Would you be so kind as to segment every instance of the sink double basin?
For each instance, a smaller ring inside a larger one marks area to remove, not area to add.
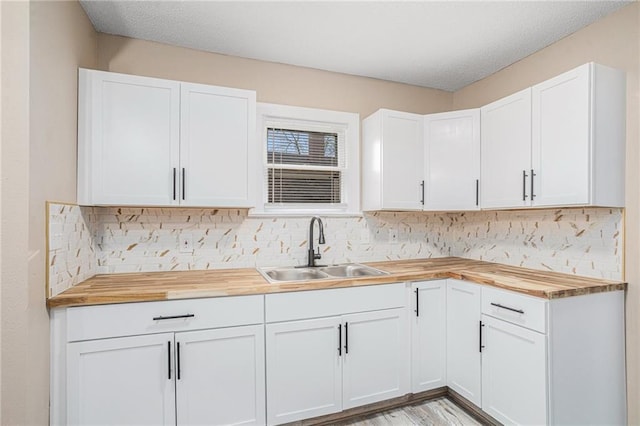
[[[271,283],[320,280],[325,279],[350,278],[385,275],[389,273],[365,265],[354,263],[314,267],[269,267],[257,268],[264,278]]]

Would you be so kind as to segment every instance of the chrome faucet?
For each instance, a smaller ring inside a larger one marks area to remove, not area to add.
[[[309,230],[309,241],[308,258],[307,267],[314,267],[318,265],[314,262],[322,257],[318,246],[317,254],[314,250],[313,236],[314,222],[317,221],[319,226],[319,233],[318,244],[325,244],[325,240],[323,228],[323,224],[322,220],[318,217],[313,217],[311,220]]]

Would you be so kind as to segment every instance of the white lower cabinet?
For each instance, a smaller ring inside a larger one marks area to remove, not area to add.
[[[276,320],[284,322],[267,323],[266,328],[267,380],[267,424],[280,424],[332,413],[347,409],[404,395],[409,392],[409,334],[405,306],[405,284],[386,285],[270,295],[266,296],[266,321]],[[311,314],[322,318],[301,319]]]
[[[172,373],[173,367],[169,355],[173,340],[173,332],[153,335],[129,337],[70,343],[67,349],[68,377],[67,381],[68,425],[96,425],[100,424],[121,425],[127,424],[146,425],[175,425],[175,386]]]
[[[275,424],[328,414],[340,411],[342,406],[342,370],[340,340],[341,319],[337,317],[269,324],[266,325],[267,371],[267,390],[268,420],[269,424]]]
[[[447,311],[446,315],[447,339],[446,349],[447,353],[447,385],[462,396],[477,406],[481,407],[481,355],[480,328],[481,306],[481,285],[452,279],[447,282]]]
[[[344,325],[343,366],[343,410],[403,395],[408,392],[408,325],[406,321],[406,313],[404,308],[386,310],[347,315],[343,317]]]
[[[413,309],[409,313],[410,317],[412,341],[412,392],[416,393],[446,386],[446,335],[447,279],[412,283],[411,295],[414,302]]]
[[[265,423],[265,387],[263,295],[224,298],[95,306],[54,310],[52,325],[52,388],[51,425],[125,424],[146,425],[245,425]],[[147,330],[147,334],[140,334],[141,330]]]
[[[546,335],[493,318],[482,314],[483,334],[482,371],[482,410],[504,424],[530,424],[541,425],[547,423],[546,355],[547,351]]]
[[[263,325],[247,326],[210,330],[176,333],[175,337],[176,355],[176,409],[178,425],[242,425],[264,424],[265,400],[264,330]]]
[[[615,291],[549,300],[454,279],[421,282],[392,284],[247,296],[82,307],[52,310],[51,425],[125,424],[148,425],[199,425],[280,424],[316,417],[413,393],[447,387],[503,424],[626,424],[624,324],[624,291]]]

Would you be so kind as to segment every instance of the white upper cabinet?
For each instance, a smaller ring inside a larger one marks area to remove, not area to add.
[[[425,183],[424,194],[424,210],[479,210],[480,150],[480,109],[472,109],[428,115],[424,117],[424,129],[425,163],[424,179]]]
[[[250,146],[255,127],[255,93],[242,90],[185,83],[181,83],[181,138],[180,151],[182,188],[180,204],[188,206],[219,206],[250,207],[251,194],[249,192],[248,176],[252,162],[253,144]]]
[[[481,208],[503,208],[528,206],[529,202],[529,194],[526,186],[531,167],[531,88],[524,90],[492,103],[481,108]]]
[[[177,197],[173,197],[174,188],[178,189],[172,175],[179,168],[180,84],[173,81],[81,69],[79,73],[78,168],[78,204],[167,205],[177,204]]]
[[[252,202],[249,179],[252,158],[250,148],[253,143],[255,123],[255,92],[99,71],[79,69],[78,185],[78,203],[82,205],[191,206],[214,207],[250,207]]]
[[[362,206],[364,211],[379,210],[422,210],[424,201],[423,186],[423,154],[424,150],[423,133],[423,115],[382,109],[363,120],[363,142],[362,146],[363,182]]]
[[[593,63],[589,63],[532,87],[532,169],[534,173],[531,188],[532,205],[536,206],[585,205],[624,207],[625,99],[625,76],[624,72]]]
[[[589,63],[481,108],[481,208],[505,208],[586,205],[616,207],[624,207],[625,97],[625,77],[624,72],[593,63]]]

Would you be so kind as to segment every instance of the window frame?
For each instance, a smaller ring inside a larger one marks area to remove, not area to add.
[[[259,153],[258,158],[256,182],[256,199],[255,207],[249,212],[250,216],[307,216],[312,215],[335,216],[361,216],[360,203],[360,184],[359,113],[353,113],[266,103],[257,103],[256,149]],[[340,205],[332,206],[325,204],[310,204],[302,203],[289,206],[274,206],[268,204],[267,159],[267,128],[276,126],[285,127],[288,123],[296,129],[305,129],[305,125],[309,126],[308,130],[321,130],[329,132],[341,132],[344,136],[344,151],[346,155],[345,169],[342,173],[343,184]]]

